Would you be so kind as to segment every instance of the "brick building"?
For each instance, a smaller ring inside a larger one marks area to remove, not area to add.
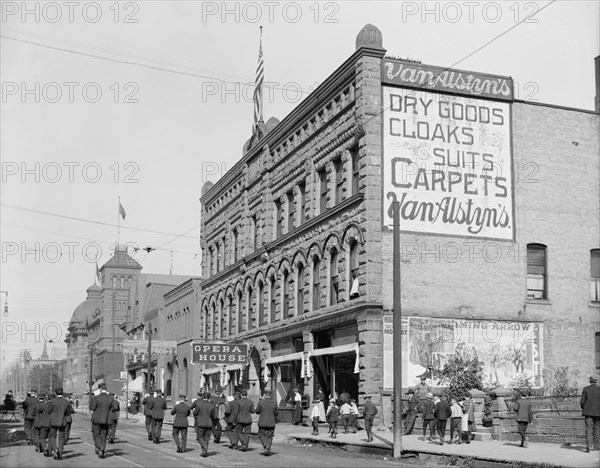
[[[459,353],[475,355],[485,363],[487,382],[501,384],[526,371],[538,386],[543,383],[543,370],[569,365],[580,381],[595,369],[594,356],[600,329],[598,293],[599,203],[599,115],[593,112],[514,100],[511,78],[430,66],[386,56],[379,29],[367,24],[356,38],[356,51],[281,122],[273,118],[258,127],[256,134],[244,145],[243,156],[216,184],[208,183],[201,190],[203,270],[200,335],[205,342],[250,343],[249,365],[240,370],[226,368],[229,393],[237,386],[248,388],[251,398],[267,387],[274,389],[278,401],[287,400],[296,385],[313,398],[320,388],[329,397],[347,391],[362,404],[362,394],[372,394],[375,403],[389,405],[393,365],[391,361],[392,259],[391,201],[398,200],[401,207],[402,307],[405,326],[403,344],[403,386],[411,386],[423,375],[434,380],[448,357]]]

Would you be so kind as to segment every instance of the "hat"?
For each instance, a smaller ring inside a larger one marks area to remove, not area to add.
[[[429,399],[433,399],[433,394],[431,393],[427,393],[426,397]]]
[[[267,389],[267,390],[264,391],[264,395],[266,396],[270,396],[272,395],[272,391]]]
[[[248,394],[247,390],[244,390],[241,392],[241,396],[246,397]]]
[[[424,375],[422,375],[420,378],[421,381],[424,381],[428,378]]]
[[[414,390],[411,386],[410,389],[409,387],[406,393],[409,394],[414,394]]]
[[[365,394],[364,397],[366,399],[370,399],[372,396],[369,394]]]
[[[106,387],[107,387],[105,383],[100,383],[98,386],[99,389],[106,389]]]
[[[203,393],[203,397],[206,399],[209,399],[211,397],[211,393],[208,391],[207,391]]]
[[[179,397],[180,400],[184,400],[186,399],[186,395],[182,394],[180,394]]]
[[[157,388],[156,393],[160,395],[161,394],[163,393],[162,390],[158,389]]]
[[[589,379],[590,383],[596,383],[598,382],[598,378],[594,376],[590,376]]]
[[[242,394],[238,391],[235,391],[234,394],[234,396],[239,396]]]

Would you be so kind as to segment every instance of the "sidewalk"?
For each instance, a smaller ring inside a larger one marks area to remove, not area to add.
[[[582,446],[562,446],[553,444],[537,443],[530,443],[528,448],[519,448],[519,442],[513,441],[473,441],[469,444],[447,444],[441,445],[437,442],[421,440],[419,435],[402,436],[402,452],[407,453],[469,457],[477,460],[507,463],[522,462],[579,468],[596,467],[600,466],[600,451],[586,453]],[[298,440],[306,440],[343,446],[351,446],[389,450],[391,456],[393,448],[393,434],[390,430],[382,431],[377,430],[373,432],[374,442],[366,443],[366,432],[362,430],[355,433],[344,434],[342,429],[335,440],[329,437],[326,426],[320,425],[320,436],[311,436],[312,428],[285,424],[277,425],[276,433]]]

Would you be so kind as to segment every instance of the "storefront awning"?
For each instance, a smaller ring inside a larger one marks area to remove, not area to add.
[[[270,364],[274,364],[298,360],[303,360],[304,358],[304,354],[303,352],[299,352],[297,353],[287,354],[287,355],[269,358],[264,361],[266,365]]]
[[[130,392],[137,392],[142,393],[144,390],[144,376],[142,375],[134,379],[133,381],[129,382],[129,385],[123,386],[121,390],[123,392],[129,391]]]
[[[202,372],[205,375],[211,375],[223,372],[224,367],[222,366],[218,366],[216,367],[207,369],[203,369]]]
[[[227,365],[227,371],[229,372],[242,371],[246,365],[247,364],[234,364],[232,365]]]
[[[359,347],[358,343],[351,343],[351,344],[335,346],[336,347],[323,348],[309,351],[307,354],[306,373],[308,377],[312,377],[313,372],[312,365],[310,359],[312,357],[327,355],[341,354],[350,353],[355,353],[355,358],[354,373],[359,373]]]

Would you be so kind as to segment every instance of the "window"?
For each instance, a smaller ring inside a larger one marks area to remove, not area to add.
[[[358,147],[355,147],[350,150],[351,154],[352,168],[352,195],[358,193],[359,189],[359,174],[360,176],[359,168],[359,164]]]
[[[341,159],[334,160],[334,167],[336,183],[335,204],[339,204],[343,199],[343,184],[344,180],[343,175],[343,165]]]
[[[292,231],[294,227],[295,207],[293,191],[289,190],[286,195],[288,206],[288,221],[287,232],[291,232]]]
[[[238,233],[237,229],[234,229],[233,232],[234,252],[233,250],[234,262],[234,263],[238,261],[239,257],[239,240]]]
[[[350,245],[350,252],[349,256],[350,266],[349,264],[350,272],[349,280],[350,290],[350,299],[353,299],[359,297],[358,286],[359,288],[358,271],[359,266],[358,257],[358,242],[353,240]]]
[[[242,313],[242,292],[240,291],[238,292],[237,309],[237,314],[238,333],[239,333],[243,332]]]
[[[324,213],[327,209],[327,197],[328,193],[327,182],[327,176],[325,168],[317,172],[318,173],[320,188],[320,213]]]
[[[214,270],[214,254],[213,249],[211,246],[209,249],[209,275],[212,275]]]
[[[296,315],[300,315],[300,314],[304,313],[304,265],[299,263],[298,267],[297,282],[297,298]]]
[[[272,323],[275,319],[276,315],[276,281],[275,277],[271,277],[270,284],[270,311],[269,309],[270,316],[270,320]]]
[[[596,332],[598,333],[595,333],[595,360],[596,368],[600,370],[600,332]]]
[[[224,332],[225,327],[224,314],[224,302],[222,298],[219,303],[218,329],[218,333],[217,337],[224,338],[225,334]],[[187,321],[187,312],[184,317],[185,321],[184,324],[186,327],[188,326]],[[182,334],[182,336],[185,336],[186,332],[185,330]]]
[[[275,202],[276,214],[275,212],[276,218],[275,220],[276,224],[276,238],[278,238],[282,236],[283,227],[282,210],[281,200],[277,199]]]
[[[332,249],[331,253],[330,264],[330,305],[334,305],[338,303],[339,279],[337,261],[338,263],[338,254],[336,249]]]
[[[226,238],[225,235],[222,239],[222,263],[221,263],[223,270],[226,266]]]
[[[547,299],[547,285],[546,262],[546,246],[541,244],[527,244],[527,299]]]
[[[216,270],[217,274],[220,270],[221,268],[221,251],[219,243],[217,243],[215,247],[216,251]]]
[[[256,251],[258,243],[258,224],[257,215],[253,215],[251,218],[251,240],[253,251]]]
[[[265,323],[264,318],[264,286],[262,282],[263,281],[259,281],[258,286],[258,299],[257,297],[258,305],[258,326],[262,326]]]
[[[304,181],[303,181],[298,185],[300,197],[300,205],[299,209],[300,215],[300,224],[303,224],[306,220],[306,216],[305,212],[306,206],[306,185]]]
[[[247,318],[248,324],[247,329],[249,329],[253,328],[253,299],[252,295],[253,291],[251,287],[249,287],[247,291]]]
[[[234,333],[235,332],[234,325],[234,317],[233,310],[234,312],[233,305],[233,297],[229,295],[228,300],[228,318],[229,320],[228,331],[230,335]]]
[[[283,295],[282,302],[283,300],[282,307],[283,313],[282,320],[289,318],[289,273],[286,271],[284,271],[283,276]]]
[[[590,251],[591,261],[591,302],[600,302],[600,249],[593,249]]]
[[[320,288],[320,262],[319,258],[315,256],[313,263],[313,276],[312,293],[313,297],[312,298],[312,302],[313,310],[318,310],[320,307],[320,297],[321,293]]]

